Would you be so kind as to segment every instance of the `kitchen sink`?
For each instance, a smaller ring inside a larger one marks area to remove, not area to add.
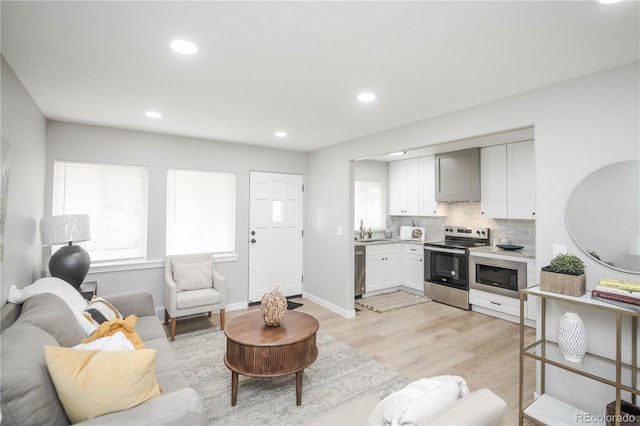
[[[380,238],[376,239],[370,239],[356,240],[356,242],[365,243],[373,242],[390,241],[390,239]]]

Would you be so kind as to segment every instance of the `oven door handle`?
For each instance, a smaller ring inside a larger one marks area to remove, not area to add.
[[[425,251],[431,251],[436,253],[440,252],[454,254],[462,255],[466,255],[467,251],[459,249],[454,249],[435,247],[425,247]]]

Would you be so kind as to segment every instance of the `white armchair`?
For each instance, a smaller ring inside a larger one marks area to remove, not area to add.
[[[224,331],[226,298],[226,279],[215,270],[213,254],[199,254],[175,255],[165,257],[164,303],[165,309],[165,326],[171,318],[170,335],[171,341],[175,340],[176,322],[177,317],[206,313],[210,318],[212,312],[219,311],[220,319],[220,328]]]

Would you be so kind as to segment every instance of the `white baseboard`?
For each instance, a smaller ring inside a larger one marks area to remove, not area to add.
[[[238,310],[247,309],[248,307],[248,302],[238,302],[240,303],[228,304],[226,305],[225,310],[226,312]],[[164,307],[160,307],[162,308],[156,308],[156,313],[157,317],[161,319],[161,321],[164,321]],[[194,315],[192,316],[196,316],[198,315]],[[182,317],[185,318],[187,317]]]
[[[227,304],[225,308],[225,311],[234,311],[238,310],[247,309],[249,305],[248,302],[240,302],[232,304]]]
[[[331,311],[348,319],[351,318],[355,318],[355,309],[351,310],[351,311],[343,309],[315,296],[308,293],[303,294],[303,298],[306,298],[315,303]],[[224,310],[227,312],[239,310],[247,309],[249,305],[248,302],[237,302],[239,303],[227,304]],[[156,315],[164,322],[164,307],[156,308]]]
[[[355,318],[355,309],[346,310],[328,302],[325,300],[306,292],[305,292],[303,296],[305,298],[341,316],[348,319]]]

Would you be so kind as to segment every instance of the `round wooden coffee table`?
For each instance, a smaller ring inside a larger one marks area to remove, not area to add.
[[[239,316],[227,322],[224,331],[227,337],[227,346],[224,361],[232,373],[231,405],[236,406],[238,381],[238,374],[253,377],[274,377],[296,373],[296,405],[301,405],[303,371],[316,360],[318,353],[316,342],[316,333],[319,327],[318,321],[313,317],[304,313],[292,311],[288,311],[285,319],[280,326],[273,327],[265,325],[261,311],[256,311]]]

